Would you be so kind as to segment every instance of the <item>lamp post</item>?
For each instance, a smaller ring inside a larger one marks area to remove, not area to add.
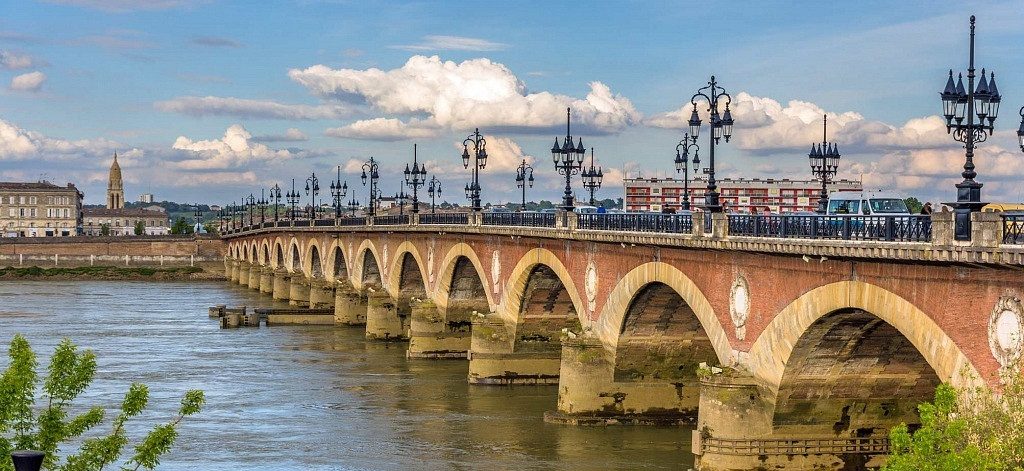
[[[269,204],[265,196],[265,189],[261,189],[261,197],[257,202],[259,209],[260,215],[260,219],[261,227],[265,223],[266,215],[266,206]]]
[[[701,88],[690,98],[693,109],[688,123],[691,139],[695,144],[702,124],[697,112],[697,98],[701,97],[708,102],[710,117],[709,123],[712,132],[709,137],[709,167],[706,171],[708,175],[707,191],[705,195],[705,206],[709,212],[721,212],[722,208],[720,204],[715,177],[715,147],[723,136],[728,143],[731,137],[734,123],[730,109],[731,97],[723,87],[719,87],[713,75],[707,86]],[[719,99],[726,98],[724,115],[719,116]]]
[[[525,211],[526,203],[526,188],[527,184],[531,189],[534,183],[533,168],[531,165],[527,164],[526,159],[523,159],[522,163],[517,167],[516,184],[518,188],[522,189],[522,205],[519,211]]]
[[[249,221],[249,226],[253,226],[253,219],[255,211],[255,205],[256,199],[252,193],[244,200]]]
[[[1022,107],[1019,112],[1022,118],[1020,126],[1018,129],[1017,134],[1022,153],[1024,150],[1024,107]]]
[[[340,178],[340,164],[337,168],[337,180],[333,181],[330,186],[335,212],[335,219],[341,218],[342,199],[346,197],[348,188],[347,187],[347,182],[342,182]]]
[[[691,209],[690,202],[690,193],[688,185],[689,181],[689,154],[691,147],[693,150],[693,158],[692,163],[695,170],[699,167],[700,162],[699,155],[699,145],[691,141],[689,134],[684,134],[684,139],[679,142],[676,147],[676,154],[674,162],[677,173],[682,172],[684,177],[684,200],[680,208],[687,211]]]
[[[269,189],[270,196],[269,194],[270,199],[274,201],[274,218],[275,224],[278,220],[278,208],[281,197],[281,190],[278,184],[276,184]]]
[[[464,141],[464,150],[462,157],[464,168],[469,168],[471,155],[468,148],[469,144],[473,144],[473,162],[472,183],[465,186],[466,197],[471,201],[473,211],[479,211],[482,209],[480,193],[481,189],[479,182],[479,171],[485,168],[487,160],[486,145],[486,141],[481,135],[477,127],[475,132],[467,137]]]
[[[318,208],[316,204],[316,198],[319,193],[319,182],[314,171],[311,176],[306,179],[305,194],[311,197],[310,206],[308,217],[311,219],[315,219]]]
[[[428,194],[431,199],[431,213],[435,213],[435,197],[440,199],[442,191],[441,181],[436,178],[436,176],[431,176],[431,179],[429,183],[427,188]]]
[[[196,220],[196,224],[197,228],[196,233],[197,233],[201,232],[197,229],[202,227],[201,224],[203,213],[198,203],[196,203],[195,208],[194,215]]]
[[[566,184],[563,199],[563,209],[566,211],[572,211],[574,205],[573,200],[574,200],[571,187],[571,176],[577,173],[581,170],[583,161],[585,157],[585,150],[580,137],[578,146],[573,145],[570,129],[571,108],[567,108],[567,134],[562,145],[559,146],[557,136],[551,150],[553,162],[558,173],[566,176]]]
[[[412,199],[412,207],[411,212],[414,214],[419,212],[418,203],[418,188],[423,186],[426,182],[426,172],[425,165],[419,166],[417,160],[417,145],[414,143],[414,162],[412,168],[407,165],[404,171],[405,183],[413,190]]]
[[[589,204],[592,206],[596,205],[596,201],[594,195],[597,189],[601,187],[603,179],[603,171],[601,167],[594,168],[594,150],[592,146],[591,151],[591,161],[589,167],[583,168],[581,175],[584,188],[589,191],[590,195]]]
[[[352,217],[356,217],[356,211],[359,207],[359,203],[357,199],[356,200],[353,194],[353,198],[348,202],[349,209],[350,207]]]
[[[286,193],[286,200],[290,207],[290,220],[294,221],[295,219],[296,205],[299,201],[301,194],[299,194],[295,188],[295,181],[296,180],[292,179],[292,189]]]
[[[400,216],[404,215],[404,204],[408,199],[408,195],[404,193],[404,189],[400,189],[400,191],[395,194],[395,201],[399,208]]]
[[[953,81],[953,73],[950,69],[946,85],[941,95],[948,133],[952,133],[954,139],[965,144],[965,162],[962,173],[963,181],[955,185],[957,189],[957,202],[948,204],[954,208],[955,217],[954,239],[959,240],[971,240],[971,228],[970,213],[979,211],[986,204],[981,201],[981,189],[984,185],[974,180],[977,175],[973,159],[976,144],[983,142],[991,135],[1001,99],[994,81],[994,73],[990,75],[990,80],[986,80],[985,69],[982,69],[980,80],[976,89],[974,85],[975,73],[974,56],[975,18],[972,14],[970,21],[970,48],[968,74],[968,87],[964,89],[961,72],[955,85]]]
[[[832,182],[837,172],[840,158],[841,157],[838,150],[838,145],[827,142],[827,115],[823,115],[823,141],[818,145],[813,144],[808,155],[812,172],[822,183],[822,187],[817,212],[824,215],[827,211],[828,199],[827,185]]]
[[[367,180],[369,180],[369,204],[368,211],[370,216],[375,216],[376,208],[376,202],[380,192],[377,185],[379,180],[378,165],[371,155],[370,160],[362,165],[361,181],[364,186],[367,184]]]

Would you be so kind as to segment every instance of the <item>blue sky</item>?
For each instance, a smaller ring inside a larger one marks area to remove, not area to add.
[[[72,182],[84,190],[87,203],[102,203],[112,154],[118,151],[128,200],[150,192],[159,200],[226,204],[279,182],[284,188],[317,172],[324,195],[338,165],[357,198],[365,202],[367,190],[358,183],[358,167],[372,155],[382,163],[382,189],[386,195],[399,190],[399,175],[418,143],[420,157],[443,182],[445,199],[459,203],[470,173],[461,166],[461,141],[478,126],[488,140],[489,164],[482,174],[485,201],[518,201],[514,167],[525,158],[534,164],[537,184],[528,199],[559,199],[565,179],[554,173],[549,152],[553,138],[565,136],[565,107],[573,107],[573,134],[591,148],[607,176],[602,197],[620,197],[622,176],[672,176],[672,159],[689,115],[689,98],[714,75],[732,96],[736,127],[733,140],[715,149],[718,177],[809,178],[807,150],[822,138],[821,115],[829,114],[829,140],[838,143],[843,156],[839,176],[934,201],[952,201],[963,162],[963,148],[945,133],[938,94],[950,69],[967,72],[969,15],[978,15],[976,66],[994,69],[1003,102],[995,133],[976,153],[985,201],[1021,201],[1022,158],[1015,134],[1024,97],[1024,2],[870,1],[846,2],[732,2],[712,7],[706,2],[470,2],[90,0],[7,1],[0,20],[0,176],[1,180]]]

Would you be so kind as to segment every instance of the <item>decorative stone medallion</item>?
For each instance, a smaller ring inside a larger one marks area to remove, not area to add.
[[[427,264],[428,278],[430,283],[433,284],[434,280],[434,243],[433,238],[428,246],[427,257]]]
[[[1004,368],[1009,366],[1020,356],[1022,348],[1022,332],[1024,332],[1024,307],[1018,297],[1010,296],[1002,296],[993,309],[989,323],[989,340],[990,348],[994,357]]]
[[[596,310],[596,300],[598,285],[598,275],[596,265],[592,259],[588,264],[585,276],[585,290],[587,298],[589,310],[592,312]]]
[[[499,293],[500,284],[501,264],[498,251],[494,251],[492,254],[491,273],[492,285],[492,290],[495,295]]]
[[[730,297],[730,310],[731,318],[735,327],[736,338],[742,341],[745,337],[745,324],[747,320],[750,308],[749,288],[746,280],[742,275],[738,275],[735,280],[731,288]]]
[[[348,260],[346,262],[346,266],[352,266],[355,257],[353,253],[353,244],[351,240],[349,240],[348,245],[347,255],[349,256]]]

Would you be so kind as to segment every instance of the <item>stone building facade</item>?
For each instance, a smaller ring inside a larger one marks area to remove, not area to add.
[[[124,190],[122,174],[115,152],[113,163],[110,167],[106,203],[106,208],[91,208],[84,210],[82,225],[82,230],[85,235],[96,236],[103,235],[106,226],[108,235],[115,236],[125,236],[136,235],[135,229],[141,221],[143,228],[141,235],[165,235],[170,233],[170,227],[166,214],[161,211],[155,211],[144,209],[124,209]]]
[[[818,180],[762,179],[725,179],[717,180],[720,203],[733,211],[743,213],[762,213],[767,210],[773,213],[785,213],[799,211],[816,211],[822,185]],[[624,182],[624,208],[628,211],[646,211],[661,212],[667,207],[675,211],[680,210],[685,199],[685,183],[682,179],[664,178],[626,178]],[[707,178],[693,178],[688,183],[692,210],[703,206],[707,183]],[[828,187],[828,191],[856,191],[862,189],[861,182],[843,179],[832,183]]]
[[[65,237],[78,235],[82,220],[82,203],[83,193],[70,183],[63,187],[44,181],[31,183],[11,182],[0,182],[0,229],[3,237]]]

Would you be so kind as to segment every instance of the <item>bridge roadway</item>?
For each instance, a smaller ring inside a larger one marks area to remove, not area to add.
[[[368,339],[409,340],[409,358],[469,358],[469,382],[483,384],[558,384],[558,406],[546,420],[574,424],[698,422],[692,445],[701,470],[750,469],[766,466],[849,468],[877,465],[888,450],[887,429],[900,422],[919,423],[915,405],[930,399],[939,382],[999,387],[998,373],[1020,355],[1024,320],[1024,246],[1016,219],[975,212],[971,242],[953,241],[953,214],[940,212],[930,218],[835,221],[825,217],[771,218],[717,214],[712,217],[646,216],[644,220],[618,215],[492,215],[476,213],[271,222],[226,232],[228,278],[296,305],[334,308],[336,325],[364,325]]]

